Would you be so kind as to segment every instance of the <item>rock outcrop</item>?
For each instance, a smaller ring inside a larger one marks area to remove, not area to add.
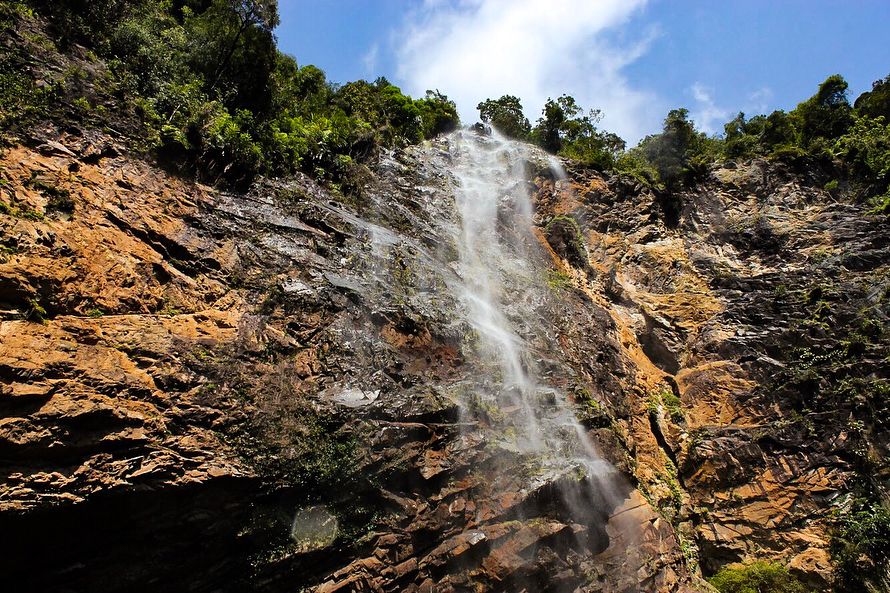
[[[381,157],[358,195],[345,196],[305,178],[260,182],[243,195],[200,186],[129,156],[103,134],[71,131],[5,151],[0,182],[0,528],[8,545],[0,564],[15,590],[116,590],[513,591],[678,591],[703,589],[699,576],[728,562],[767,557],[784,562],[820,587],[832,579],[827,553],[829,521],[865,468],[887,478],[886,398],[874,396],[887,381],[888,233],[886,222],[826,192],[780,164],[758,161],[713,169],[710,178],[685,194],[678,227],[665,226],[655,195],[627,180],[576,169],[557,181],[544,160],[529,165],[539,251],[551,269],[540,281],[555,297],[533,305],[540,314],[528,336],[547,380],[569,395],[593,442],[626,477],[616,509],[590,498],[590,516],[578,518],[565,510],[566,495],[591,496],[575,475],[550,474],[488,431],[484,408],[468,427],[460,410],[478,362],[467,356],[468,331],[447,291],[449,251],[431,215],[444,209],[448,138]]]
[[[629,431],[640,484],[673,519],[687,543],[697,546],[703,571],[710,574],[724,564],[766,558],[783,562],[819,590],[832,582],[828,549],[833,516],[844,511],[851,493],[868,478],[887,483],[887,464],[887,334],[890,246],[885,220],[820,188],[824,181],[776,162],[756,161],[713,166],[708,178],[680,196],[683,205],[678,226],[667,228],[654,195],[622,178],[605,179],[577,170],[565,186],[541,190],[537,208],[543,222],[549,216],[571,216],[582,226],[595,274],[585,276],[580,286],[609,300],[608,310],[622,332],[624,350],[637,366],[637,398]]]

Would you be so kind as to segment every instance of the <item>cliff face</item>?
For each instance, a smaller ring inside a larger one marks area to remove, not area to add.
[[[636,405],[630,427],[639,483],[661,500],[681,532],[697,544],[702,568],[708,573],[729,562],[767,557],[782,561],[817,588],[824,588],[832,578],[828,551],[832,519],[849,505],[849,495],[870,480],[886,483],[888,237],[886,221],[819,189],[825,181],[778,163],[755,161],[713,168],[708,179],[681,196],[683,206],[675,228],[667,228],[653,214],[653,199],[620,182],[580,174],[574,184],[579,201],[545,198],[548,208],[570,212],[581,224],[592,266],[598,273],[591,286],[610,300],[609,310],[619,329],[623,348],[636,365]],[[667,398],[653,394],[653,383],[668,384]],[[674,488],[669,460],[677,464],[679,489]],[[666,486],[674,492],[667,500],[659,494]],[[648,389],[648,420],[644,409]]]
[[[484,363],[450,284],[458,249],[441,230],[457,223],[450,172],[455,137],[381,157],[356,195],[344,196],[304,178],[256,184],[247,194],[227,193],[178,178],[127,156],[104,135],[73,130],[5,151],[1,167],[0,325],[0,530],[11,544],[1,560],[5,578],[23,590],[138,590],[142,589],[376,591],[564,591],[683,590],[703,588],[696,575],[732,561],[768,557],[785,562],[820,588],[829,582],[828,532],[832,510],[842,509],[864,471],[886,480],[886,425],[888,242],[887,223],[818,188],[818,183],[779,164],[758,161],[715,168],[707,180],[683,195],[679,220],[668,227],[656,196],[626,180],[574,169],[563,180],[532,150],[524,186],[534,206],[530,257],[536,262],[523,301],[503,304],[547,385],[573,408],[597,449],[625,476],[598,490],[583,486],[584,477],[539,463],[495,429],[516,412],[473,399]]]

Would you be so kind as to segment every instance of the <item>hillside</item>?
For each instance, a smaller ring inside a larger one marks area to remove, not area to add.
[[[78,44],[66,48],[38,9],[5,9],[4,64],[29,62],[30,75],[4,74],[39,97],[16,112],[5,105],[0,181],[0,530],[9,544],[0,561],[6,581],[17,590],[368,591],[708,591],[706,580],[734,563],[766,562],[791,591],[888,590],[888,359],[890,232],[880,198],[884,181],[803,149],[791,156],[742,151],[734,158],[688,154],[675,180],[631,150],[608,169],[583,158],[568,158],[484,128],[427,127],[410,139],[373,119],[337,158],[297,160],[277,170],[256,137],[263,158],[249,174],[195,143],[179,153],[149,128],[130,100],[108,88],[109,60]],[[664,146],[670,130],[648,143]]]

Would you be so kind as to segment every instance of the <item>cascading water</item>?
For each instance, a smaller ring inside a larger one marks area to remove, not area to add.
[[[538,364],[559,346],[546,334],[543,304],[553,296],[545,281],[548,262],[533,231],[533,213],[527,168],[532,157],[529,146],[509,140],[493,132],[489,137],[465,129],[452,135],[449,141],[459,222],[454,237],[460,255],[455,269],[460,280],[459,296],[466,308],[468,320],[475,333],[471,348],[478,357],[484,376],[479,377],[482,388],[473,393],[463,412],[468,425],[479,419],[478,409],[482,409],[490,429],[513,441],[519,454],[535,459],[540,471],[550,477],[564,476],[558,494],[564,519],[584,525],[587,531],[582,547],[605,548],[603,525],[610,511],[619,507],[624,499],[623,479],[613,466],[601,457],[576,417],[566,393],[540,379]],[[551,157],[551,175],[564,176],[561,166]],[[621,533],[626,544],[635,534]]]
[[[402,418],[410,409],[420,411],[431,401],[433,410],[457,409],[456,415],[432,412],[438,436],[431,439],[418,477],[409,473],[402,482],[387,484],[406,498],[417,496],[426,502],[409,507],[403,520],[420,529],[410,539],[422,578],[439,579],[439,591],[488,591],[502,593],[623,592],[645,590],[668,563],[656,561],[638,543],[665,537],[661,528],[650,529],[655,515],[621,475],[599,452],[576,416],[575,400],[591,384],[589,368],[578,362],[584,348],[567,357],[563,341],[573,311],[583,310],[578,294],[559,292],[547,281],[555,266],[533,206],[534,178],[565,177],[559,163],[536,148],[497,135],[460,130],[433,143],[388,156],[380,166],[385,180],[362,218],[330,206],[331,213],[348,221],[365,239],[366,256],[353,261],[362,280],[336,279],[340,284],[361,292],[370,315],[343,335],[343,343],[354,348],[360,373],[351,373],[330,397],[344,407],[386,410],[386,417]],[[394,384],[380,362],[389,360],[388,369],[410,364],[425,374],[422,382]],[[391,340],[410,352],[396,360]],[[386,323],[390,338],[379,339],[378,325]]]
[[[527,181],[528,147],[493,133],[487,138],[466,130],[453,135],[454,173],[458,183],[454,194],[460,217],[460,231],[456,237],[460,256],[458,274],[462,280],[462,298],[466,305],[472,326],[478,335],[477,352],[493,371],[490,391],[479,395],[509,413],[509,423],[515,431],[522,451],[542,455],[548,464],[559,466],[582,465],[589,477],[606,485],[615,470],[599,456],[578,422],[565,394],[539,381],[534,353],[524,337],[535,331],[533,320],[541,314],[535,306],[549,297],[540,260],[540,248],[533,234],[532,207]]]

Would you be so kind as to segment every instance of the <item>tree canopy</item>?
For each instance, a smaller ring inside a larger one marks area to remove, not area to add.
[[[104,61],[109,76],[95,80],[104,97],[112,97],[120,110],[129,110],[141,127],[141,143],[163,158],[209,181],[244,184],[259,174],[284,175],[299,170],[334,181],[383,147],[394,147],[418,142],[452,130],[460,124],[456,104],[438,90],[430,90],[421,98],[411,98],[385,78],[333,84],[317,66],[303,64],[278,50],[274,32],[279,20],[277,0],[11,0],[0,5],[0,17],[32,11],[44,19],[55,44],[64,51],[81,45]],[[699,131],[685,107],[669,111],[660,130],[629,149],[618,135],[599,128],[604,114],[566,94],[546,100],[534,127],[525,114],[520,98],[509,94],[479,102],[480,119],[507,136],[536,143],[545,150],[601,171],[618,171],[672,194],[704,175],[712,163],[727,159],[767,158],[817,165],[873,201],[877,211],[890,211],[890,127],[890,76],[878,80],[851,105],[845,79],[837,73],[826,78],[811,96],[789,111],[776,110],[768,114],[736,114],[716,137]],[[85,73],[72,73],[64,89],[44,89],[25,73],[28,56],[9,56],[0,61],[0,122],[7,127],[55,104],[75,101],[85,118],[95,102],[83,95]]]
[[[846,175],[875,205],[876,211],[890,212],[890,76],[877,81],[851,105],[847,96],[848,84],[841,75],[831,75],[819,85],[814,95],[800,103],[790,112],[779,110],[750,117],[740,111],[724,125],[722,136],[709,136],[696,128],[686,108],[671,109],[663,121],[662,132],[645,137],[636,147],[628,149],[621,137],[598,128],[603,113],[596,109],[585,110],[571,95],[546,100],[535,127],[529,125],[518,97],[508,95],[478,103],[481,118],[508,136],[531,141],[548,151],[602,171],[612,170],[628,174],[645,183],[672,193],[702,177],[711,165],[721,160],[761,157],[797,162],[805,161],[832,170],[832,175]],[[667,209],[677,216],[680,205],[674,200],[666,200]]]
[[[131,105],[144,126],[148,141],[162,157],[194,170],[201,178],[244,184],[258,174],[281,175],[300,169],[316,175],[335,178],[349,168],[352,161],[372,155],[378,148],[414,143],[455,128],[459,122],[456,106],[443,94],[434,90],[415,100],[385,79],[357,81],[341,86],[330,83],[321,69],[310,65],[300,66],[294,58],[279,51],[273,32],[279,21],[277,0],[16,0],[29,3],[36,12],[47,19],[62,48],[81,43],[106,61],[113,75],[107,89],[125,105]]]
[[[498,99],[488,99],[478,104],[477,108],[480,113],[480,117],[483,122],[489,123],[500,132],[509,137],[519,139],[527,139],[531,130],[530,122],[523,113],[523,108],[518,97],[510,95],[504,95]]]

